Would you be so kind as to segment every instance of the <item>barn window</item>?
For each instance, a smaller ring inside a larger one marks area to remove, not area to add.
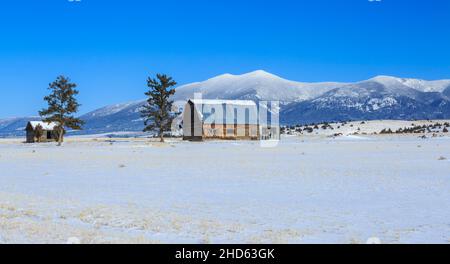
[[[215,108],[211,108],[210,112],[205,112],[203,113],[204,117],[204,120],[208,120],[206,121],[211,122],[210,125],[211,123],[211,128],[214,129],[215,129],[216,123],[216,121]]]

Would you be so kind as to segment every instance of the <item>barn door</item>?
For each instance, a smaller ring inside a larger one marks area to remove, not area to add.
[[[245,137],[249,137],[250,135],[250,130],[249,132],[250,128],[250,111],[247,107],[245,110]]]
[[[234,108],[234,137],[237,137],[238,133],[238,112],[237,108]]]

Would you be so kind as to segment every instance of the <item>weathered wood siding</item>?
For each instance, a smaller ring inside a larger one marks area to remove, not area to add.
[[[259,137],[258,125],[249,125],[241,124],[235,125],[213,124],[203,124],[203,139],[238,139],[257,140]]]
[[[51,132],[53,131],[43,130],[43,134],[40,138],[40,140],[37,139],[35,135],[35,131],[31,129],[27,129],[26,134],[26,142],[29,143],[35,143],[39,142],[43,143],[48,142],[54,142],[58,140],[55,137],[54,139],[54,134]],[[51,133],[51,137],[50,140],[47,136],[47,133]]]

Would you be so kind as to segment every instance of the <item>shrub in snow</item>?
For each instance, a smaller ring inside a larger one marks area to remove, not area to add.
[[[81,244],[81,242],[79,238],[75,237],[71,237],[67,240],[66,244]]]
[[[41,139],[44,134],[44,132],[43,127],[39,124],[38,124],[35,129],[35,136],[37,140],[37,142],[41,142]]]
[[[446,126],[443,130],[444,133],[448,133],[449,132]]]
[[[382,134],[392,134],[393,133],[391,129],[390,128],[388,129],[384,129],[379,133]]]
[[[377,237],[372,237],[368,239],[366,243],[367,244],[381,244],[381,240]]]
[[[309,127],[305,127],[304,131],[309,132],[307,133],[312,133],[313,131],[313,129]]]
[[[324,123],[321,128],[325,130],[329,128],[329,129],[333,130],[334,128],[328,123]]]

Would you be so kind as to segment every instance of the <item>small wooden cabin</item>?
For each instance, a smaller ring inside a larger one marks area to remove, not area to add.
[[[186,103],[183,114],[183,139],[186,140],[200,141],[206,139],[239,139],[256,140],[260,138],[260,131],[258,121],[258,109],[256,103],[252,101],[242,100],[219,100],[191,99]]]
[[[54,131],[57,126],[57,124],[53,122],[49,123],[40,121],[29,121],[26,127],[26,142],[28,143],[45,142],[51,142],[56,141],[58,140],[57,135],[58,134]],[[39,133],[37,133],[37,130],[39,126],[42,132],[41,136],[39,138],[37,137]]]

